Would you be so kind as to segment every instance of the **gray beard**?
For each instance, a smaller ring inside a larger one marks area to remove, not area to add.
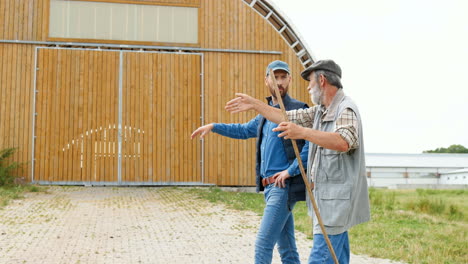
[[[313,88],[311,93],[310,96],[312,101],[315,105],[319,105],[321,104],[322,92],[319,90],[318,92],[314,92],[318,89]]]

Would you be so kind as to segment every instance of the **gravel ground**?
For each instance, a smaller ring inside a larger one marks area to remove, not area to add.
[[[201,200],[195,200],[179,189],[165,188],[130,187],[126,188],[100,187],[56,187],[49,187],[47,193],[30,193],[23,199],[13,201],[6,207],[0,210],[0,263],[44,263],[48,264],[61,263],[229,263],[253,263],[254,243],[257,228],[261,218],[253,213],[233,210]],[[306,263],[312,244],[302,233],[296,232],[297,242],[302,263]],[[352,255],[351,264],[384,264],[397,263],[388,260]],[[273,263],[281,263],[279,256],[275,250]]]

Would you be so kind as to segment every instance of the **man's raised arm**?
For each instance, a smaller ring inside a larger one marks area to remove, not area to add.
[[[235,93],[237,97],[233,99],[226,103],[225,109],[231,113],[237,113],[244,112],[250,110],[254,110],[267,119],[273,122],[278,124],[285,121],[282,113],[281,109],[270,106],[265,103],[246,94],[240,93]]]

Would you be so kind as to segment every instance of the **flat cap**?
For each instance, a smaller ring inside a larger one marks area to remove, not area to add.
[[[308,81],[310,81],[309,76],[312,71],[322,70],[334,73],[340,77],[341,79],[342,72],[340,66],[337,64],[332,60],[319,60],[314,63],[306,69],[301,73],[302,78]]]

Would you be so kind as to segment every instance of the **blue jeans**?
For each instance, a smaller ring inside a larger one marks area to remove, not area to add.
[[[334,261],[331,255],[325,240],[324,236],[321,234],[315,234],[313,240],[313,247],[309,259],[309,264],[334,264]],[[341,234],[333,235],[328,235],[329,238],[335,252],[335,254],[340,264],[348,264],[350,259],[350,249],[349,244],[348,233],[347,231]]]
[[[288,195],[289,185],[284,188],[274,187],[274,183],[265,187],[264,194],[266,204],[255,244],[255,264],[271,264],[273,251],[275,244],[278,244],[278,250],[281,257],[282,263],[300,263],[299,257],[295,241],[294,226],[294,221],[292,212],[295,202],[288,205]]]

